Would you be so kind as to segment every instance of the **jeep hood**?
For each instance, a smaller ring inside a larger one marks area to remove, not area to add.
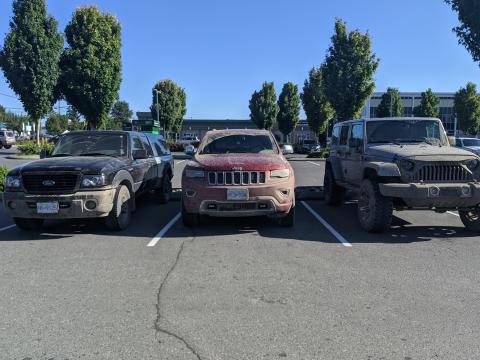
[[[202,168],[208,170],[216,170],[231,171],[235,168],[240,168],[245,171],[264,171],[289,168],[289,165],[287,161],[283,156],[276,154],[211,154],[207,155],[196,155],[193,161],[188,162],[188,167],[193,167]]]
[[[388,160],[392,160],[397,157],[406,158],[413,160],[426,161],[462,161],[476,157],[473,153],[456,147],[444,146],[440,147],[422,143],[423,144],[405,145],[407,144],[397,145],[393,144],[369,145],[366,152],[368,155]]]
[[[122,160],[111,157],[58,157],[56,158],[48,158],[27,163],[17,169],[22,172],[39,171],[75,171],[83,173],[99,174],[104,170],[114,168],[120,164],[121,164]]]

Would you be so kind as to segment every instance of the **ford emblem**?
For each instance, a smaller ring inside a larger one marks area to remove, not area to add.
[[[55,181],[51,180],[45,180],[41,183],[45,186],[53,186],[55,185]]]

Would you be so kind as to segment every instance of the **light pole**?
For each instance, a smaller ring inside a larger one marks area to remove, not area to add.
[[[158,124],[160,124],[159,115],[159,91],[158,89],[154,89],[154,90],[156,94],[156,106],[157,120]],[[166,131],[165,126],[163,130],[164,134],[164,138],[166,141]]]

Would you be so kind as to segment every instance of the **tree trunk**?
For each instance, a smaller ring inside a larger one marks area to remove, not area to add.
[[[41,123],[41,119],[36,119],[35,122],[36,141],[36,144],[39,145],[40,145],[40,137]]]

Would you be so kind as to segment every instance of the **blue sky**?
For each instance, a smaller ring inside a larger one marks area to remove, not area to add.
[[[284,82],[293,81],[301,86],[310,68],[319,65],[323,60],[332,35],[335,18],[340,17],[347,21],[349,28],[356,28],[371,33],[374,50],[381,61],[376,77],[377,90],[383,90],[388,86],[394,86],[404,91],[419,91],[430,87],[437,91],[454,91],[469,81],[479,82],[480,69],[450,30],[457,24],[457,17],[442,0],[410,0],[396,1],[374,0],[294,0],[135,0],[47,0],[48,12],[57,18],[62,32],[77,5],[95,5],[116,15],[123,24],[123,80],[119,97],[129,102],[134,111],[147,111],[151,100],[151,89],[156,80],[170,78],[186,89],[187,94],[188,118],[248,118],[248,101],[252,92],[260,87],[264,80],[274,81],[278,92]],[[3,94],[14,96],[1,74],[0,81],[0,103],[15,111],[22,111],[19,100]],[[1,0],[0,5],[0,45],[8,29],[11,12],[11,0]]]

